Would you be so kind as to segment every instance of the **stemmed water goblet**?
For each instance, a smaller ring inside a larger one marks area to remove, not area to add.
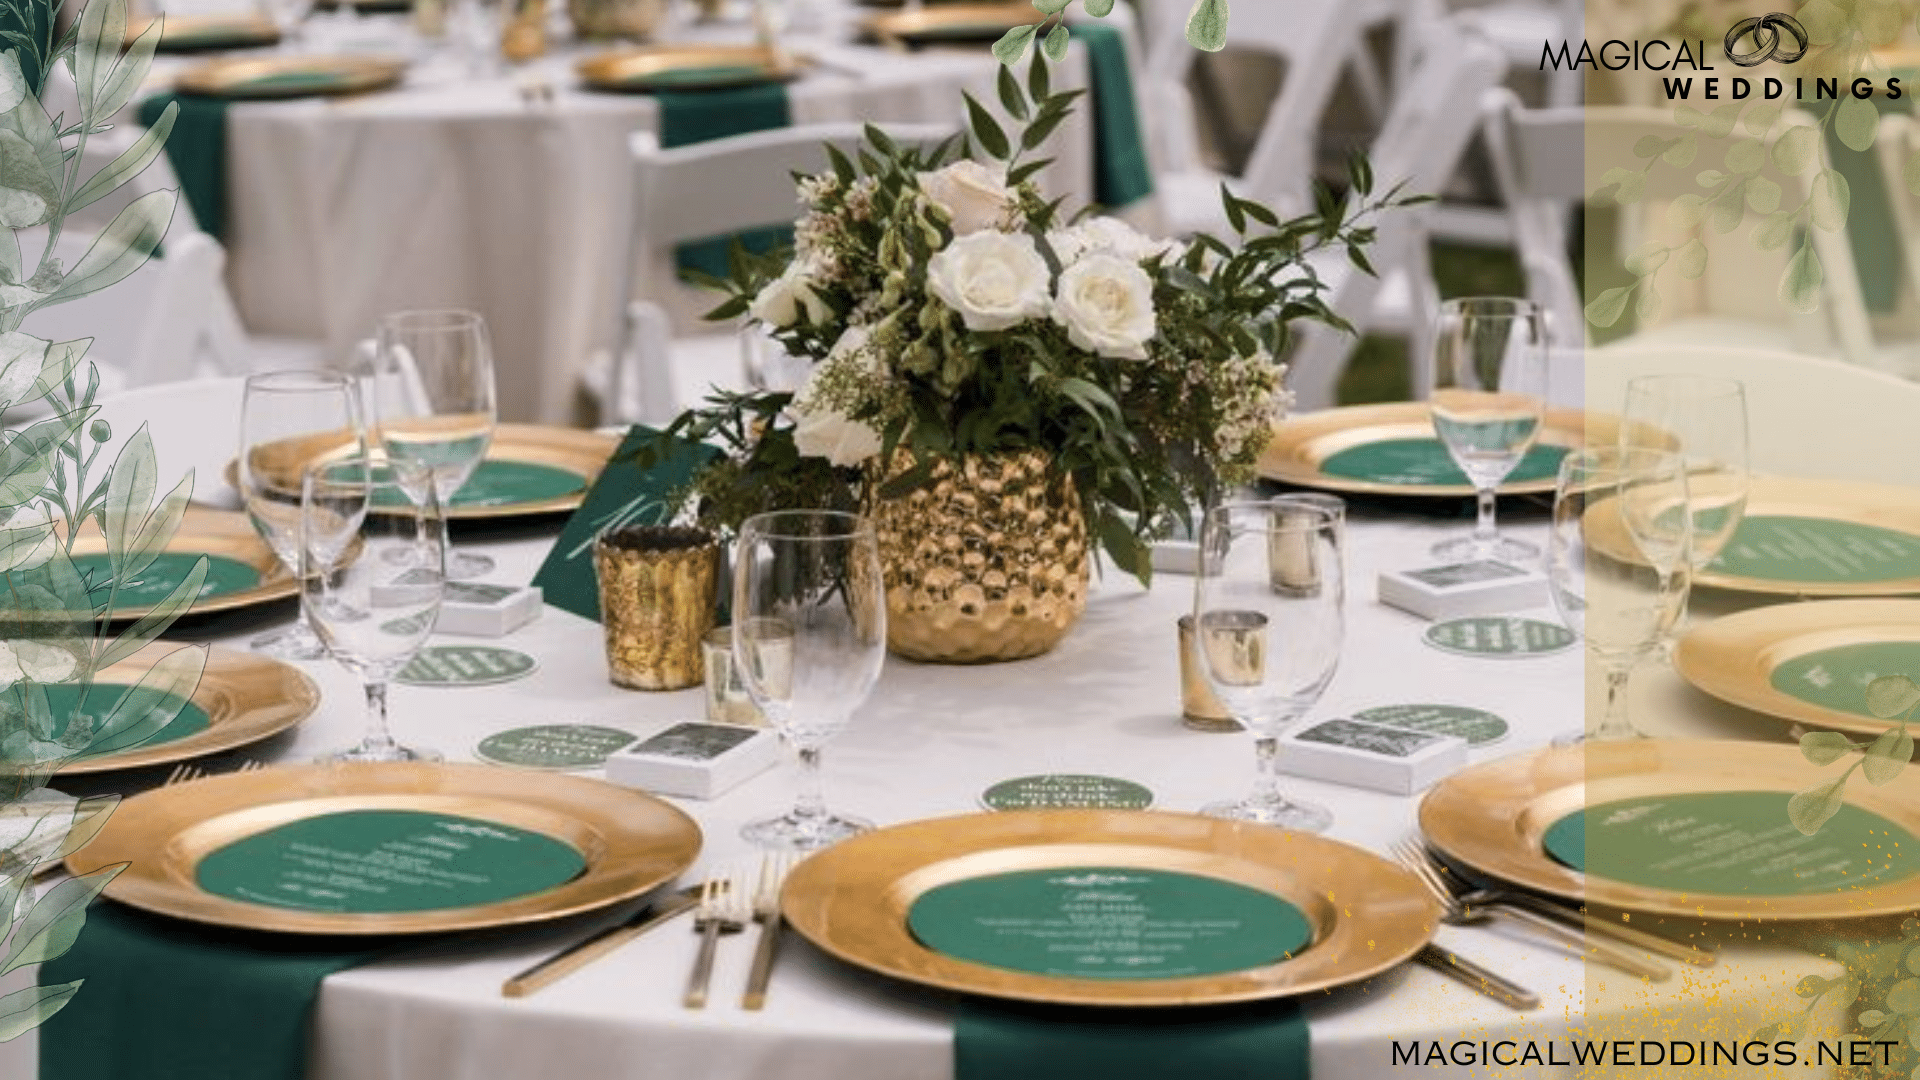
[[[1446,561],[1525,561],[1541,554],[1536,546],[1497,533],[1496,501],[1498,486],[1518,467],[1536,441],[1544,420],[1548,373],[1545,321],[1541,310],[1525,299],[1493,297],[1453,299],[1442,304],[1436,328],[1430,390],[1430,407],[1434,430],[1458,468],[1465,474],[1476,491],[1477,513],[1473,535],[1436,544],[1431,554]]]

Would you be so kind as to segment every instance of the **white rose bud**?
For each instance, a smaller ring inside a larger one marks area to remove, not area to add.
[[[1014,204],[1014,194],[1007,184],[1004,170],[963,159],[934,172],[923,172],[918,175],[919,186],[930,202],[945,212],[956,237],[984,230],[996,229],[1005,223]]]
[[[836,467],[856,467],[879,454],[882,446],[881,434],[870,425],[852,419],[843,412],[826,408],[806,410],[791,407],[790,411],[795,421],[793,436],[796,448],[804,456],[825,458]]]
[[[1061,275],[1052,309],[1053,320],[1066,327],[1071,343],[1105,357],[1140,360],[1146,358],[1145,344],[1157,331],[1152,299],[1152,280],[1135,262],[1111,254],[1093,253],[1068,267]]]
[[[799,259],[790,263],[782,275],[762,288],[748,307],[751,317],[776,328],[788,327],[798,323],[803,312],[810,325],[824,323],[832,312],[814,289],[809,278],[808,267]]]
[[[1168,253],[1178,247],[1173,241],[1152,239],[1120,219],[1111,217],[1092,217],[1072,226],[1049,233],[1048,240],[1062,264],[1071,264],[1085,254],[1102,252],[1135,262],[1142,262],[1153,256]]]
[[[928,262],[928,287],[941,301],[960,314],[967,329],[975,331],[998,331],[1046,313],[1049,302],[1049,271],[1031,238],[1025,235],[979,232],[956,238],[949,247],[933,255]]]

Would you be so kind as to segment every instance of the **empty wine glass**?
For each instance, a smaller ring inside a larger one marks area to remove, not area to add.
[[[314,0],[259,0],[261,7],[280,35],[280,50],[284,52],[298,52],[304,49],[305,24],[315,5]]]
[[[1277,500],[1226,504],[1208,511],[1202,526],[1194,612],[1194,657],[1222,705],[1255,739],[1258,779],[1254,791],[1243,799],[1205,806],[1202,813],[1308,831],[1325,830],[1333,816],[1324,807],[1291,799],[1279,790],[1278,769],[1279,737],[1314,706],[1336,673],[1344,635],[1344,568],[1339,539],[1341,516],[1329,507]]]
[[[749,842],[769,848],[807,850],[823,847],[872,827],[869,822],[828,812],[821,793],[819,773],[822,747],[841,732],[874,685],[882,668],[886,639],[886,615],[876,534],[871,523],[853,514],[822,511],[784,511],[752,516],[742,525],[734,556],[733,646],[736,669],[755,704],[798,753],[801,770],[800,792],[793,809],[780,816],[747,824],[741,833]]]
[[[301,596],[308,616],[332,657],[363,681],[369,726],[357,746],[325,756],[322,761],[440,761],[439,752],[402,746],[390,734],[387,704],[387,685],[421,649],[439,613],[444,585],[445,525],[431,471],[411,461],[390,461],[365,454],[316,465],[306,473],[301,504]]]
[[[394,462],[414,462],[430,470],[445,512],[486,456],[496,424],[497,412],[494,368],[487,325],[480,314],[462,309],[402,311],[382,318],[377,340],[362,345],[374,442]],[[448,579],[461,580],[483,576],[494,569],[494,561],[487,556],[454,550],[448,555]]]
[[[1514,298],[1484,297],[1448,300],[1441,305],[1435,336],[1430,403],[1433,427],[1452,458],[1477,491],[1477,517],[1473,535],[1434,545],[1432,555],[1450,561],[1523,561],[1540,555],[1535,545],[1498,535],[1495,518],[1497,489],[1536,442],[1544,418],[1548,371],[1545,324],[1541,311],[1528,300]]]
[[[1627,690],[1636,663],[1656,649],[1683,609],[1691,575],[1692,515],[1688,513],[1687,473],[1681,458],[1670,451],[1612,448],[1572,452],[1562,461],[1557,482],[1547,561],[1550,595],[1566,626],[1584,641],[1588,655],[1601,666],[1605,680],[1605,706],[1598,723],[1560,743],[1641,738],[1629,715]]]
[[[237,476],[244,507],[253,526],[290,573],[298,573],[302,469],[312,457],[336,452],[365,453],[365,437],[357,398],[350,379],[339,373],[317,371],[281,371],[248,376],[244,385]],[[302,611],[292,626],[256,637],[250,645],[254,650],[279,659],[310,660],[323,658],[327,652]]]

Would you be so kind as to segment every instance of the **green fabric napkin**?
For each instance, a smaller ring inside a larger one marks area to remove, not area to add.
[[[688,485],[696,472],[720,454],[717,450],[698,443],[676,440],[671,452],[654,466],[642,471],[634,456],[657,437],[656,430],[638,425],[631,428],[561,533],[532,583],[541,588],[545,602],[598,622],[600,616],[598,586],[593,560],[593,541],[600,531],[614,523],[642,525],[665,523],[675,495]]]
[[[954,1043],[954,1080],[1196,1080],[1239,1080],[1251,1076],[1269,1080],[1308,1080],[1310,1074],[1309,1027],[1297,1004],[1290,1001],[1224,1007],[1140,1010],[1024,1006],[967,999],[958,1006]]]
[[[660,110],[660,145],[666,149],[725,137],[790,126],[791,121],[787,88],[783,83],[771,82],[740,87],[702,91],[663,91],[655,94]],[[698,270],[720,277],[727,277],[729,252],[736,237],[745,249],[758,253],[793,243],[791,224],[777,224],[732,235],[685,243],[675,249],[675,264],[680,270]]]
[[[1152,194],[1154,189],[1124,42],[1117,28],[1100,24],[1076,24],[1070,27],[1071,36],[1083,42],[1087,50],[1092,84],[1091,105],[1095,139],[1095,200],[1108,209],[1120,209]]]
[[[41,1028],[39,1080],[209,1080],[300,1080],[305,1074],[312,1012],[321,981],[329,974],[384,958],[404,947],[399,939],[340,939],[227,931],[144,914],[105,900],[92,906],[85,928],[70,951],[40,968],[42,985],[85,980],[75,999]]]
[[[179,109],[165,151],[201,229],[223,240],[226,208],[227,113],[231,103],[223,99],[185,95],[158,95],[142,100],[137,113],[141,125],[150,126],[157,121],[168,103],[178,103]]]

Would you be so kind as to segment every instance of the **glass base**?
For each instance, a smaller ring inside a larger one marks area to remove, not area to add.
[[[482,577],[493,572],[496,566],[495,561],[489,556],[458,550],[450,550],[445,561],[446,578],[450,580],[469,580]]]
[[[323,755],[314,760],[319,763],[346,763],[439,762],[446,759],[440,751],[396,745],[374,746],[363,744],[352,748]]]
[[[1557,748],[1570,748],[1594,743],[1613,742],[1628,742],[1647,739],[1646,735],[1636,730],[1604,735],[1598,731],[1590,733],[1584,730],[1575,730],[1561,733],[1553,738],[1552,745]]]
[[[806,818],[789,813],[777,817],[749,823],[741,828],[740,835],[752,845],[765,849],[795,851],[813,851],[875,828],[872,823],[859,818],[828,814]]]
[[[249,644],[252,651],[278,660],[321,660],[328,656],[325,646],[315,634],[303,617],[290,626],[264,634],[253,639]]]
[[[1469,536],[1445,541],[1434,545],[1430,550],[1431,555],[1446,562],[1463,562],[1481,560],[1491,560],[1510,563],[1522,563],[1540,559],[1541,551],[1538,546],[1498,535],[1486,543]]]
[[[1212,817],[1254,822],[1297,831],[1316,833],[1325,831],[1333,823],[1333,815],[1328,809],[1317,804],[1281,798],[1266,800],[1251,796],[1242,800],[1213,803],[1202,807],[1201,814]]]

